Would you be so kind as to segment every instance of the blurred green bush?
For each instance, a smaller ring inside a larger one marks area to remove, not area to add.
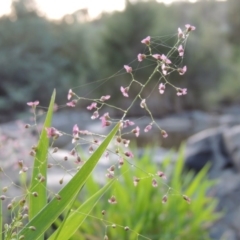
[[[124,166],[120,170],[119,179],[112,188],[109,193],[102,198],[95,207],[90,216],[72,239],[81,239],[92,240],[103,239],[105,232],[110,239],[146,239],[140,236],[137,237],[136,232],[153,240],[176,240],[180,239],[193,240],[205,240],[210,239],[208,235],[208,227],[222,215],[214,211],[218,201],[215,198],[207,196],[207,192],[216,183],[207,177],[208,165],[195,176],[192,172],[185,173],[183,169],[183,150],[179,154],[176,162],[171,161],[171,156],[165,158],[161,164],[157,165],[151,162],[151,151],[146,151],[144,155],[138,160],[130,164],[136,164],[137,168],[125,162]],[[84,198],[94,194],[99,188],[99,183],[91,178],[86,182]],[[147,173],[156,174],[159,169],[167,174],[167,182],[155,176],[158,182],[158,188],[152,187],[152,177]],[[169,191],[168,200],[166,204],[162,204],[162,198],[169,189],[168,185],[173,189]],[[113,194],[119,203],[112,205],[108,204],[108,200]],[[137,187],[133,186],[133,176],[144,179],[141,179]],[[185,194],[191,198],[191,204],[189,204],[182,198],[182,194]],[[128,226],[135,232],[123,230],[123,226]],[[106,211],[105,217],[101,214],[102,210]],[[118,226],[114,229],[111,227],[112,223]],[[108,226],[106,231],[106,224]]]
[[[239,48],[238,43],[239,35],[237,30],[240,23],[238,16],[239,2],[234,0],[224,2],[210,1],[199,1],[193,4],[187,3],[178,3],[168,6],[152,1],[126,1],[126,11],[103,15],[99,19],[89,22],[79,19],[77,11],[58,21],[51,21],[39,14],[37,7],[29,7],[34,5],[34,0],[14,0],[12,6],[12,15],[0,17],[0,101],[1,121],[11,118],[18,112],[25,110],[25,102],[38,99],[45,107],[53,89],[57,88],[57,104],[65,104],[68,89],[82,84],[89,83],[110,76],[134,59],[138,53],[144,50],[140,41],[149,34],[158,40],[159,51],[164,52],[165,47],[171,46],[177,33],[177,28],[189,23],[198,27],[188,42],[183,64],[188,66],[188,72],[182,77],[172,75],[172,81],[178,81],[179,87],[188,87],[191,91],[183,98],[173,98],[175,91],[168,91],[162,96],[160,102],[158,91],[152,93],[152,99],[149,103],[150,109],[158,116],[185,109],[215,109],[219,104],[239,102],[238,92],[239,86],[238,82]],[[121,74],[94,91],[97,85],[91,86],[85,86],[76,90],[85,94],[91,91],[88,97],[94,97],[119,92],[119,84],[123,84],[128,81],[128,77]],[[144,81],[151,67],[145,68],[150,62],[141,64],[142,70],[136,72],[136,77]],[[114,101],[119,103],[118,95],[115,95]],[[150,93],[154,84],[145,91]],[[128,104],[127,99],[120,104]],[[138,115],[138,108],[133,114]]]

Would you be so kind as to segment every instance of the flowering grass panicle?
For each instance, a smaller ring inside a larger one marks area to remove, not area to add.
[[[178,97],[187,95],[187,89],[176,87],[167,77],[175,71],[181,76],[187,72],[187,66],[182,66],[186,42],[191,31],[195,30],[194,26],[186,23],[185,30],[178,28],[176,43],[167,53],[158,52],[154,37],[148,36],[140,41],[145,47],[145,51],[136,55],[136,61],[139,65],[146,61],[150,61],[154,66],[153,71],[148,78],[143,81],[134,76],[138,69],[126,63],[123,67],[130,81],[128,85],[121,86],[118,94],[125,98],[132,99],[128,107],[124,109],[110,103],[114,96],[109,94],[98,96],[93,99],[77,95],[76,88],[69,89],[66,99],[68,100],[65,107],[75,108],[79,102],[85,101],[89,103],[85,109],[91,113],[90,121],[97,121],[105,129],[111,127],[110,134],[95,133],[86,129],[81,129],[81,123],[75,123],[72,127],[72,133],[66,133],[51,124],[52,114],[55,108],[53,95],[42,131],[37,128],[37,121],[39,105],[39,101],[30,102],[26,103],[33,111],[33,124],[25,124],[25,130],[36,129],[39,140],[37,144],[31,147],[29,154],[33,162],[32,166],[22,160],[17,159],[18,170],[21,177],[32,169],[32,177],[28,185],[28,176],[19,184],[9,184],[22,189],[22,194],[13,198],[7,194],[10,186],[3,186],[0,201],[8,201],[7,208],[13,217],[11,223],[5,225],[3,232],[5,239],[34,239],[41,238],[57,217],[69,208],[73,208],[73,201],[81,190],[86,180],[102,156],[112,164],[106,171],[105,178],[109,182],[91,198],[87,200],[77,211],[68,212],[64,214],[65,219],[59,228],[53,233],[49,239],[65,239],[66,229],[70,226],[67,233],[72,235],[90,213],[92,209],[100,198],[114,182],[118,180],[121,167],[127,163],[131,167],[137,167],[130,162],[135,157],[133,152],[130,148],[130,136],[139,137],[142,132],[148,133],[156,129],[163,138],[169,137],[167,131],[157,124],[148,105],[149,95],[145,94],[145,90],[152,82],[157,84],[153,91],[157,91],[161,95],[165,93],[166,89],[171,87]],[[71,175],[71,180],[58,191],[51,191],[47,184],[48,171],[55,169],[63,170],[63,175],[57,181],[59,185],[65,185],[65,175]],[[136,103],[144,110],[151,120],[142,130],[136,122],[128,119],[129,114]],[[164,172],[148,173],[143,170],[146,174],[145,178],[133,176],[133,186],[139,187],[139,182],[147,178],[151,178],[152,187],[158,188],[160,181],[164,183],[167,178]],[[62,157],[62,163],[54,159],[59,152],[59,148],[55,146],[56,140],[66,135],[72,145],[72,150]],[[170,186],[165,195],[159,198],[159,202],[167,203],[171,190]],[[113,194],[107,201],[112,205],[122,203]],[[112,117],[111,108],[121,113],[121,117],[117,119]],[[179,193],[187,203],[192,202],[188,196]],[[176,52],[181,60],[180,64],[174,63]],[[83,154],[81,148],[83,144],[87,146],[88,152]],[[133,231],[129,226],[122,226],[125,231]],[[5,172],[3,168],[0,168],[3,176],[10,178]],[[67,168],[65,164],[71,160],[71,168]],[[107,232],[102,239],[108,239]],[[115,223],[111,223],[111,226],[117,227]],[[146,239],[151,238],[140,235]],[[85,159],[88,154],[90,159]],[[51,214],[48,219],[47,214]],[[50,151],[48,147],[50,142]]]

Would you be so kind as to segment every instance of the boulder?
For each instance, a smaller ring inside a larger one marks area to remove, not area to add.
[[[220,171],[226,167],[231,166],[233,163],[230,155],[225,145],[225,142],[223,138],[223,135],[227,128],[223,127],[219,127],[217,128],[213,128],[202,131],[194,135],[188,139],[186,145],[185,160],[185,164],[186,168],[191,169],[198,171],[202,169],[206,163],[210,162],[212,167],[211,166],[211,171],[214,172]]]
[[[187,140],[185,159],[185,164],[188,169],[192,169],[198,172],[207,162],[211,162],[212,166],[208,176],[217,179],[217,184],[210,190],[209,195],[219,198],[219,202],[216,210],[222,212],[223,214],[222,218],[211,226],[209,230],[211,238],[216,240],[220,239],[239,240],[240,236],[239,224],[240,220],[240,194],[239,196],[240,188],[240,177],[239,173],[240,167],[240,125],[232,127],[221,127],[208,129],[194,135]]]
[[[218,179],[217,185],[212,188],[209,194],[214,196],[218,198],[219,202],[216,211],[222,211],[223,215],[210,229],[210,236],[214,239],[218,240],[219,239],[223,239],[240,240],[240,231],[239,227],[240,217],[240,204],[239,206],[240,198],[239,192],[240,190],[240,175],[236,173],[233,169],[228,169],[223,171],[221,175]]]
[[[240,171],[240,125],[239,125],[232,127],[226,131],[225,131],[223,135],[225,144],[228,152],[229,152],[232,158],[232,160],[236,170],[239,171]]]

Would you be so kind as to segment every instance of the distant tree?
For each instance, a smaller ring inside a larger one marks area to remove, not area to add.
[[[11,7],[12,13],[15,17],[20,18],[29,16],[33,15],[33,16],[37,14],[38,10],[37,5],[35,1],[36,0],[12,0],[12,4]]]
[[[239,45],[240,39],[240,30],[239,32],[240,26],[240,4],[238,0],[228,0],[227,3],[228,9],[227,20],[229,28],[229,32],[228,36],[229,42],[235,45]]]
[[[21,0],[19,1],[14,1],[12,6],[13,12],[11,16],[0,18],[0,110],[7,116],[23,111],[26,107],[26,102],[32,100],[36,99],[40,101],[42,105],[46,105],[54,88],[57,88],[57,100],[59,104],[65,104],[67,99],[64,97],[67,93],[69,87],[75,86],[87,81],[89,77],[93,74],[89,57],[90,42],[85,25],[81,24],[70,25],[63,22],[61,24],[49,21],[45,18],[38,15],[33,1],[27,0]],[[11,17],[16,13],[16,18]]]

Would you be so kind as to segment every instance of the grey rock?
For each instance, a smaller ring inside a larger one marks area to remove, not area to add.
[[[234,164],[237,170],[240,171],[240,125],[238,125],[231,128],[224,132],[224,136],[223,134],[225,144],[227,149],[231,156]]]
[[[213,239],[218,239],[225,240],[231,239],[236,240],[240,240],[240,231],[239,227],[240,219],[240,175],[230,169],[223,171],[221,176],[218,179],[218,184],[213,188],[209,194],[214,196],[218,198],[219,202],[216,211],[223,211],[224,214],[222,218],[213,225],[210,230],[210,234]]]
[[[188,139],[186,144],[185,161],[185,166],[190,169],[197,171],[201,170],[201,169],[206,163],[211,162],[212,167],[211,170],[213,172],[220,171],[226,167],[232,164],[231,157],[226,149],[225,144],[223,140],[223,133],[227,129],[219,127],[220,128],[214,128],[205,130],[198,133],[194,135]]]

